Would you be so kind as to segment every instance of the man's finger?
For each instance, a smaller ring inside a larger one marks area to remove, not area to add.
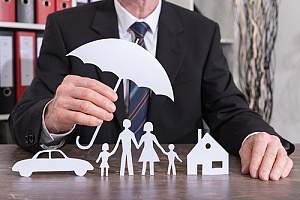
[[[72,87],[68,90],[73,90],[69,92],[71,93],[70,96],[77,99],[89,101],[93,103],[99,107],[111,113],[115,111],[116,109],[116,107],[114,103],[109,99],[104,96],[103,96],[96,92],[91,89],[79,87]]]
[[[79,112],[66,110],[64,114],[65,120],[72,123],[73,124],[75,124],[87,126],[98,126],[99,124],[103,122],[104,121],[93,116],[89,115]]]
[[[284,148],[282,148],[278,151],[277,155],[276,160],[273,166],[269,176],[271,180],[279,180],[284,170],[284,168],[288,160],[287,154]]]
[[[112,101],[116,101],[118,97],[117,98],[117,94],[113,91],[113,89],[106,85],[94,79],[83,77],[72,75],[66,76],[63,82],[66,84],[70,84],[77,87],[82,87],[91,89],[104,96],[108,98]]]
[[[249,167],[251,159],[252,147],[253,139],[250,137],[245,141],[240,150],[239,153],[241,160],[241,170],[242,174],[248,174],[249,172]]]
[[[66,109],[75,111],[82,112],[86,114],[90,115],[102,120],[107,121],[111,121],[113,118],[113,114],[108,112],[100,107],[99,107],[92,103],[91,102],[82,100],[68,98],[70,99],[66,100],[65,101],[65,107]]]
[[[268,144],[266,151],[259,169],[259,178],[263,180],[269,180],[269,176],[273,166],[274,162],[275,162],[278,151],[278,147],[276,143],[272,143],[272,142]]]
[[[251,177],[256,178],[258,178],[258,170],[262,161],[267,147],[267,143],[268,139],[267,138],[268,136],[262,133],[263,134],[256,135],[253,146],[252,150],[252,154],[249,168]]]
[[[286,178],[290,173],[291,170],[293,166],[293,162],[292,159],[288,158],[285,166],[281,176],[282,178]]]

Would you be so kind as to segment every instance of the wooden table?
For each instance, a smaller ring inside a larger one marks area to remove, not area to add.
[[[133,155],[135,175],[130,177],[129,176],[119,177],[120,150],[109,160],[110,166],[109,177],[100,177],[98,165],[95,161],[100,150],[100,145],[95,145],[89,150],[81,150],[74,146],[68,145],[62,149],[68,156],[88,160],[96,169],[88,173],[83,177],[75,176],[73,172],[61,173],[34,173],[30,178],[20,177],[18,173],[12,172],[11,168],[14,163],[22,159],[31,158],[32,154],[26,152],[14,145],[0,145],[0,199],[35,199],[39,200],[54,199],[86,200],[99,199],[124,199],[128,200],[135,199],[212,199],[216,200],[251,199],[273,199],[295,200],[300,199],[300,150],[297,151],[291,156],[294,161],[294,168],[289,177],[279,181],[271,181],[265,182],[240,175],[240,164],[238,159],[234,157],[230,157],[230,175],[208,176],[186,176],[186,155],[194,145],[176,145],[175,150],[183,160],[182,164],[177,161],[177,176],[170,176],[166,175],[168,162],[166,157],[157,151],[161,158],[161,162],[155,164],[155,176],[141,176],[141,163],[136,162],[141,151],[133,151]],[[297,145],[297,149],[300,149],[300,145]]]

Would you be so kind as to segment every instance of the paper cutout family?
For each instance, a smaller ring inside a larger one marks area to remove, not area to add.
[[[144,131],[146,132],[141,138],[139,143],[136,141],[134,133],[129,129],[131,124],[129,120],[126,118],[123,122],[124,130],[120,134],[117,142],[112,152],[108,153],[109,147],[107,143],[102,145],[102,151],[99,155],[96,161],[98,163],[102,159],[100,166],[101,176],[104,176],[104,169],[105,171],[105,176],[108,176],[108,170],[109,166],[108,161],[109,157],[115,153],[120,143],[122,143],[122,152],[120,170],[120,176],[124,176],[125,172],[125,165],[127,162],[128,174],[134,176],[131,151],[131,143],[133,143],[138,150],[144,142],[144,148],[138,161],[139,162],[143,162],[142,171],[142,175],[145,175],[147,162],[149,162],[150,170],[150,175],[154,175],[154,162],[158,162],[160,161],[154,148],[153,143],[161,150],[163,154],[167,155],[169,161],[167,174],[171,176],[171,169],[173,175],[176,175],[175,159],[181,162],[183,162],[174,150],[174,144],[168,144],[169,152],[166,152],[159,143],[155,135],[151,133],[153,130],[153,124],[150,122],[146,122],[144,126]],[[210,134],[206,133],[202,139],[202,130],[198,129],[198,142],[194,148],[190,152],[187,156],[187,175],[197,175],[198,170],[198,166],[202,166],[202,175],[209,175],[228,174],[229,168],[228,153],[224,150],[222,146],[217,143]],[[213,163],[220,164],[220,166],[214,167]]]
[[[66,56],[74,56],[80,59],[85,63],[93,64],[103,71],[112,72],[119,77],[114,89],[116,93],[122,79],[127,79],[132,81],[140,87],[146,87],[150,89],[157,95],[163,95],[168,97],[174,102],[174,96],[171,83],[166,72],[157,59],[142,47],[134,43],[118,39],[101,39],[85,44],[72,51]],[[125,164],[127,163],[128,172],[129,176],[134,174],[133,170],[131,150],[132,141],[138,150],[142,145],[144,146],[140,157],[138,161],[143,163],[142,170],[142,175],[145,175],[147,162],[149,162],[150,170],[150,175],[154,175],[154,162],[160,162],[159,158],[153,146],[153,142],[163,153],[168,156],[169,163],[168,168],[168,174],[176,175],[175,159],[182,161],[174,151],[175,145],[169,144],[169,152],[166,152],[159,143],[155,135],[151,133],[153,130],[153,124],[149,122],[144,123],[144,129],[145,133],[138,143],[133,132],[129,129],[131,125],[130,121],[126,119],[123,123],[124,129],[120,134],[117,142],[113,150],[109,153],[109,146],[106,142],[102,146],[102,151],[99,155],[96,161],[97,163],[101,160],[100,168],[101,172],[101,176],[108,175],[109,164],[108,163],[109,157],[115,153],[120,143],[122,143],[122,151],[120,171],[120,176],[124,176],[125,172]],[[76,175],[82,176],[89,170],[94,170],[93,166],[86,161],[67,157],[61,150],[43,150],[34,155],[32,159],[23,160],[18,162],[13,166],[12,170],[19,172],[21,176],[29,176],[34,172],[67,171],[74,171]],[[201,129],[198,133],[198,143],[187,156],[187,175],[197,175],[197,167],[202,164],[202,174],[207,175],[228,174],[228,153],[207,133],[201,140]],[[95,130],[90,142],[86,147],[79,143],[80,136],[76,138],[77,147],[84,150],[91,148],[101,127],[101,123]],[[58,152],[63,155],[64,159],[51,157],[51,152]],[[37,158],[41,153],[48,153],[50,158]],[[220,168],[214,168],[213,163],[217,161],[222,163]],[[143,62],[143,65],[138,64]],[[106,55],[100,57],[99,55]]]
[[[128,175],[134,175],[131,150],[131,144],[133,143],[138,150],[143,144],[144,146],[138,162],[143,162],[141,175],[146,175],[146,166],[148,161],[150,168],[150,176],[154,175],[154,162],[161,162],[153,146],[154,143],[167,157],[169,162],[167,172],[168,175],[176,175],[175,159],[181,162],[183,162],[174,150],[175,146],[172,144],[168,144],[169,151],[167,152],[162,148],[153,132],[153,125],[150,121],[145,123],[144,128],[145,133],[138,143],[133,132],[129,129],[131,125],[130,120],[126,119],[123,122],[124,129],[120,134],[117,142],[113,150],[108,152],[110,146],[106,143],[102,144],[102,149],[96,161],[97,164],[101,159],[100,170],[100,176],[108,176],[108,172],[109,166],[108,161],[111,156],[115,154],[121,142],[122,145],[122,151],[120,169],[120,176],[124,176],[126,164],[127,162]],[[198,166],[202,166],[202,175],[211,175],[228,174],[229,168],[228,154],[207,132],[201,139],[202,132],[200,128],[198,131],[198,142],[187,156],[187,175],[197,175],[198,170]],[[84,176],[88,170],[94,170],[94,167],[88,162],[84,160],[73,158],[69,158],[60,150],[44,150],[35,154],[32,159],[28,159],[17,162],[11,170],[17,172],[22,176],[29,177],[34,172],[41,172],[74,171],[77,176]],[[56,152],[61,154],[64,158],[52,158],[51,153]],[[48,158],[39,158],[37,157],[44,153],[48,153]],[[221,163],[221,167],[214,168],[212,164],[217,162]]]
[[[146,170],[147,162],[149,162],[150,170],[150,175],[154,175],[154,162],[160,162],[159,158],[153,146],[153,142],[163,153],[163,154],[167,155],[169,160],[168,174],[170,174],[171,167],[175,176],[176,174],[175,164],[174,162],[176,157],[181,163],[182,161],[174,151],[174,146],[172,143],[169,147],[170,151],[167,153],[159,143],[155,135],[151,133],[153,130],[153,124],[150,122],[146,122],[144,125],[144,131],[147,132],[143,135],[138,143],[133,132],[129,129],[131,125],[130,120],[126,119],[123,122],[124,130],[120,134],[116,144],[114,148],[110,154],[108,151],[108,144],[106,143],[102,145],[102,151],[99,155],[96,161],[98,163],[102,159],[100,166],[101,172],[101,176],[105,175],[104,174],[104,170],[106,170],[106,177],[108,174],[108,169],[109,167],[108,162],[108,158],[115,153],[118,148],[120,143],[122,143],[122,152],[120,170],[120,176],[124,176],[125,172],[125,166],[127,162],[128,175],[134,175],[133,169],[131,149],[131,143],[133,143],[138,150],[144,143],[144,147],[140,157],[138,161],[143,163],[142,171],[142,175],[146,175]]]

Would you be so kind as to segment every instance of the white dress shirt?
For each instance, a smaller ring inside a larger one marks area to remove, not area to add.
[[[134,33],[130,30],[130,26],[136,22],[143,22],[147,23],[150,29],[144,36],[145,45],[148,51],[154,56],[156,55],[156,51],[158,30],[158,23],[161,10],[161,6],[162,2],[160,0],[157,6],[153,12],[145,18],[139,19],[134,16],[125,9],[118,1],[119,0],[114,0],[115,7],[117,15],[118,23],[118,27],[120,39],[130,41],[134,41],[135,37]],[[72,129],[66,133],[62,134],[58,134],[50,133],[46,127],[44,117],[46,108],[51,101],[49,101],[44,108],[42,115],[42,131],[40,141],[41,147],[45,149],[54,148],[58,148],[62,146],[65,142],[64,138],[73,131],[76,125],[74,125]],[[123,80],[124,90],[124,96],[126,111],[128,110],[128,106],[129,88],[128,80]]]

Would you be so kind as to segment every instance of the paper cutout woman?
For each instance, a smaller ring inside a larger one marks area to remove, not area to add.
[[[151,133],[153,130],[153,124],[150,122],[146,122],[144,125],[144,131],[147,132],[143,135],[142,136],[139,143],[138,148],[144,143],[144,147],[142,151],[141,155],[139,159],[139,162],[143,162],[142,173],[142,175],[145,175],[146,171],[146,166],[147,162],[149,162],[150,168],[150,175],[154,175],[154,162],[158,162],[160,161],[158,156],[153,146],[153,143],[155,143],[166,156],[167,154],[160,144],[159,143],[155,135]]]
[[[102,146],[102,151],[99,155],[96,161],[97,164],[102,158],[102,160],[100,165],[101,175],[102,176],[104,176],[104,172],[105,170],[105,175],[108,176],[108,171],[109,167],[108,160],[111,155],[113,155],[113,153],[109,153],[108,151],[109,149],[109,145],[106,143],[105,142]]]
[[[167,174],[170,175],[171,173],[171,168],[172,170],[172,174],[175,175],[176,175],[175,161],[175,157],[178,161],[182,162],[182,160],[181,160],[176,152],[174,152],[174,148],[175,148],[174,144],[169,144],[168,147],[169,148],[169,152],[167,152],[168,159],[169,161],[168,170]]]

